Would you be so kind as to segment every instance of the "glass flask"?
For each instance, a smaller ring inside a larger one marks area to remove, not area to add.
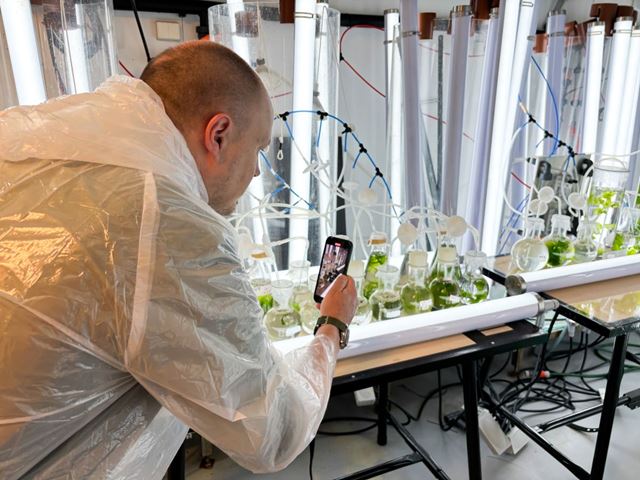
[[[432,309],[433,303],[430,290],[425,284],[428,265],[427,256],[427,252],[420,250],[413,250],[407,253],[408,260],[407,264],[408,280],[401,288],[402,311],[404,315],[409,315],[427,312]]]
[[[433,309],[438,310],[457,306],[461,303],[460,292],[460,284],[462,279],[462,275],[457,250],[453,241],[446,236],[444,236],[438,247],[436,258],[430,277],[429,288],[431,292],[433,303]]]
[[[258,301],[265,314],[273,307],[273,299],[271,291],[271,280],[272,264],[267,253],[263,250],[256,250],[251,253],[251,259],[252,265],[249,272],[250,282],[256,293]]]
[[[640,208],[630,207],[625,208],[621,216],[621,221],[616,232],[616,235],[612,246],[612,250],[624,251],[626,254],[630,255],[635,254],[640,252]]]
[[[525,222],[525,236],[513,244],[511,251],[511,258],[519,270],[524,272],[542,270],[545,266],[549,258],[549,250],[541,238],[541,234],[544,229],[544,222],[541,218],[527,218]]]
[[[473,304],[481,302],[487,299],[489,294],[489,285],[482,273],[482,268],[486,266],[487,262],[487,257],[484,252],[476,251],[469,251],[465,253],[464,260],[465,271],[461,285],[461,291],[462,303],[467,304]]]
[[[596,224],[596,234],[595,238],[599,249],[598,253],[602,254],[605,248],[610,248],[615,238],[615,230],[619,220],[620,210],[629,173],[628,169],[621,164],[615,164],[607,160],[595,163],[593,177],[587,204],[587,214],[589,221]]]
[[[264,319],[266,329],[271,340],[281,340],[294,337],[301,332],[300,314],[290,306],[290,302],[293,291],[293,283],[289,280],[277,280],[272,282],[272,294],[275,302],[273,307],[267,313]]]
[[[594,235],[596,231],[596,225],[587,221],[583,221],[578,225],[577,232],[577,238],[574,244],[575,255],[573,261],[575,263],[580,263],[589,262],[595,260],[598,255],[598,246],[594,239]]]
[[[289,272],[293,285],[293,290],[289,304],[295,311],[299,313],[302,331],[307,334],[312,334],[319,316],[319,311],[313,298],[313,294],[309,287],[308,279],[310,262],[306,261],[292,261]]]
[[[401,316],[402,304],[400,294],[395,288],[399,278],[399,268],[386,264],[378,268],[377,275],[379,282],[379,286],[371,295],[369,300],[371,307],[372,317],[372,321],[393,319]]]
[[[367,263],[365,274],[363,289],[363,296],[368,299],[369,299],[371,295],[378,287],[378,278],[376,273],[379,267],[387,263],[389,246],[386,234],[379,232],[373,232],[369,238],[370,252]]]
[[[549,257],[547,262],[547,266],[554,267],[566,265],[571,262],[575,254],[574,245],[567,235],[567,231],[571,229],[571,217],[564,215],[556,214],[551,217],[551,232],[544,240],[549,253]]]
[[[351,260],[348,271],[350,276],[354,279],[358,296],[358,306],[352,322],[355,325],[365,325],[371,322],[371,307],[368,300],[362,295],[362,287],[365,268],[364,261],[360,260]]]

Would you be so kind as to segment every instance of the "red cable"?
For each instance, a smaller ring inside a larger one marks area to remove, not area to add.
[[[529,189],[531,189],[531,186],[525,183],[516,173],[512,171],[511,174],[516,180],[517,181],[524,186]]]
[[[365,78],[362,74],[360,74],[357,70],[344,56],[342,52],[342,46],[345,35],[352,29],[357,28],[369,29],[373,29],[381,31],[384,31],[384,29],[373,25],[363,24],[357,24],[351,26],[344,30],[340,37],[339,46],[340,60],[344,62],[347,66],[349,68],[370,88],[383,98],[386,98],[385,94],[383,93],[369,82]]]
[[[135,77],[127,68],[119,59],[118,62],[121,68],[131,77]]]
[[[436,116],[431,114],[425,113],[422,114],[432,120],[440,121],[440,119]],[[473,142],[475,140],[470,135],[465,132],[463,132],[463,136]],[[443,120],[442,123],[443,125],[447,125],[447,122]]]

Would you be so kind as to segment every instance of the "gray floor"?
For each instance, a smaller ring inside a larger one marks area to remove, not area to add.
[[[390,427],[388,446],[377,446],[375,429],[358,435],[339,437],[317,436],[313,473],[316,480],[334,478],[410,452],[400,437]],[[549,480],[573,478],[560,464],[540,448],[530,441],[518,455],[495,456],[481,439],[483,478],[494,480],[511,480],[515,478]],[[453,479],[467,479],[465,434],[455,429],[445,432],[440,430],[437,420],[438,401],[436,397],[427,404],[421,420],[410,424],[408,429],[422,445]],[[617,412],[607,463],[605,478],[621,480],[640,478],[640,409],[633,411],[621,406]],[[572,459],[589,471],[596,435],[579,432],[563,427],[545,434],[546,438]],[[391,385],[391,399],[415,415],[422,400],[416,393],[429,391],[437,385],[435,372]],[[207,470],[191,466],[189,480],[229,480],[253,478],[252,474],[236,465],[221,452],[214,450],[215,464],[213,469]],[[335,396],[330,402],[327,417],[352,415],[373,417],[373,407],[357,408],[352,395]],[[258,476],[265,479],[308,479],[309,455],[308,449],[285,470],[275,474]],[[380,477],[387,480],[396,479],[404,480],[433,478],[421,463]],[[443,413],[460,409],[462,404],[461,387],[453,387],[444,394]],[[640,387],[640,372],[630,372],[624,376],[621,394]],[[568,412],[564,411],[548,415],[521,415],[530,425]],[[363,424],[339,423],[322,425],[321,430],[358,428]],[[457,379],[455,369],[443,370],[443,382]],[[578,370],[581,356],[574,356],[568,371]],[[597,426],[599,416],[578,423],[584,426]],[[596,364],[599,360],[591,354],[586,365]],[[596,388],[604,386],[604,380],[591,383]],[[403,413],[394,408],[397,419],[404,419]],[[633,334],[631,341],[640,344],[640,336]],[[563,362],[554,362],[552,368],[561,369]],[[594,403],[580,403],[578,408],[589,406]],[[499,366],[501,358],[497,358],[494,364]],[[639,348],[630,348],[637,352]]]

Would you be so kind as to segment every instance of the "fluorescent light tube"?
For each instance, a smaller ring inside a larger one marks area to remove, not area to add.
[[[507,276],[505,284],[509,295],[516,295],[526,292],[540,292],[575,286],[627,276],[640,274],[640,254],[599,260],[591,262],[576,264]]]
[[[557,308],[557,302],[544,300],[535,294],[527,294],[488,301],[476,304],[463,306],[384,321],[376,322],[367,325],[351,327],[349,346],[339,352],[339,358],[347,358],[458,334],[472,330],[490,328],[514,321],[537,316],[547,310]],[[283,354],[309,344],[313,340],[312,335],[274,342],[275,348]]]

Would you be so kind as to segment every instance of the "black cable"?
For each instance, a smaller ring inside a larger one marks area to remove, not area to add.
[[[131,5],[135,18],[137,25],[141,38],[146,56],[147,62],[151,62],[151,57],[149,51],[146,40],[141,23],[139,16],[138,11],[135,0],[130,0]]]
[[[588,433],[598,433],[599,429],[598,428],[586,427],[581,426],[576,424],[568,424],[569,427],[577,431]]]
[[[309,463],[309,476],[310,480],[313,480],[313,463],[315,447],[315,438],[314,438],[309,445],[309,452],[310,456]]]
[[[437,370],[438,392],[438,422],[440,427],[442,431],[447,431],[451,429],[453,425],[445,425],[442,413],[443,402],[442,399],[442,393],[443,389],[441,385],[441,370],[439,369]]]
[[[331,418],[324,419],[322,423],[327,423],[343,421],[360,422],[371,422],[372,424],[366,427],[354,430],[338,432],[333,432],[317,430],[319,435],[334,436],[345,436],[359,434],[365,432],[374,428],[376,428],[378,420],[376,418],[358,417],[335,417]]]

